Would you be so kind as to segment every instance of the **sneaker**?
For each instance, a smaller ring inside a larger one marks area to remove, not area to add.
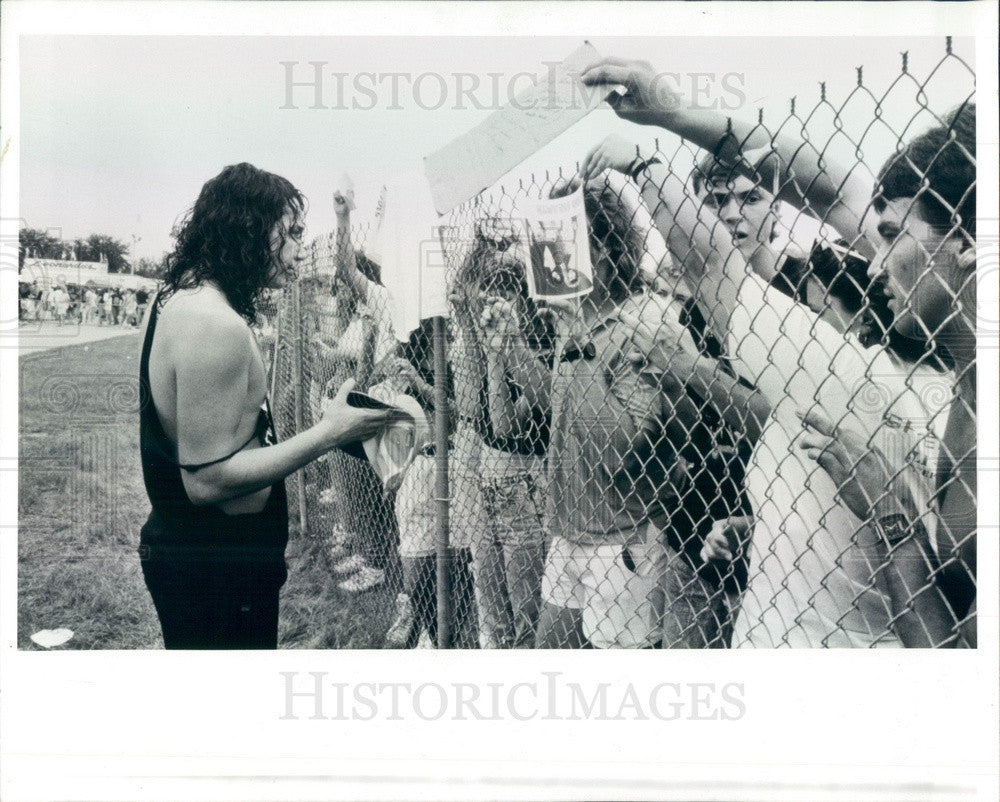
[[[340,546],[345,547],[349,544],[350,540],[345,534],[335,532],[327,539],[331,546]]]
[[[351,556],[346,544],[335,541],[328,546],[328,557],[331,562],[335,564],[339,564],[347,558]]]
[[[341,590],[351,593],[362,593],[373,589],[379,586],[384,582],[385,574],[383,570],[364,565],[350,578],[337,584]]]
[[[333,572],[339,576],[347,576],[367,567],[364,558],[360,555],[356,554],[352,554],[334,565]]]
[[[385,645],[391,648],[412,648],[415,622],[413,609],[410,598],[406,593],[399,593],[396,598],[396,618],[385,635]]]

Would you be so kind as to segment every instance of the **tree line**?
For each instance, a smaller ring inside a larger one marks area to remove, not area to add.
[[[75,258],[76,261],[107,262],[109,273],[133,273],[152,278],[161,278],[164,268],[162,256],[159,260],[142,257],[133,261],[130,257],[128,245],[115,237],[103,234],[92,234],[85,238],[63,239],[41,229],[21,228],[19,232],[19,270],[23,268],[25,258],[32,256],[49,259]]]

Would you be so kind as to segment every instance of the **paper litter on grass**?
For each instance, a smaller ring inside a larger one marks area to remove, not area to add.
[[[70,640],[74,634],[72,630],[65,628],[59,628],[55,629],[38,631],[30,636],[31,640],[38,645],[44,648],[51,648],[62,645]]]

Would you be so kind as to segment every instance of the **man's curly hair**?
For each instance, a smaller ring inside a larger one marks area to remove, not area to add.
[[[217,284],[234,310],[252,324],[257,320],[257,305],[265,289],[273,264],[272,231],[288,209],[294,214],[293,226],[298,224],[305,212],[306,199],[287,179],[259,169],[246,162],[226,167],[219,175],[205,183],[194,206],[185,216],[175,233],[176,247],[166,258],[165,288],[160,299],[165,299],[177,290],[198,287],[210,280]],[[289,231],[280,231],[279,251],[288,235]]]
[[[642,233],[636,226],[632,214],[615,191],[609,186],[593,182],[585,187],[584,198],[589,227],[589,236],[592,251],[596,254],[595,271],[595,281],[600,261],[606,261],[609,270],[607,293],[614,301],[619,303],[644,286],[640,266],[644,245]]]

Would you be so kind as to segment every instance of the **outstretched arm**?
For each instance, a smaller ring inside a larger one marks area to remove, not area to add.
[[[608,58],[587,67],[580,79],[587,85],[609,84],[625,86],[626,94],[613,96],[611,102],[619,116],[637,123],[664,128],[716,155],[720,161],[732,164],[767,189],[798,208],[806,208],[816,217],[832,226],[866,256],[872,256],[875,250],[866,237],[858,238],[871,194],[872,179],[832,159],[801,135],[787,130],[772,134],[764,125],[741,120],[699,107],[679,92],[671,90],[648,62]]]
[[[904,475],[907,469],[898,470],[888,462],[879,449],[871,446],[864,438],[850,431],[840,431],[825,414],[814,408],[802,417],[807,430],[798,444],[830,477],[837,486],[839,496],[859,519],[870,523],[879,538],[882,559],[876,575],[891,599],[895,627],[904,645],[915,647],[955,646],[958,640],[956,619],[941,590],[942,573],[924,523],[925,515],[918,512]]]
[[[757,275],[734,245],[730,232],[710,208],[701,202],[669,164],[649,163],[635,173],[656,225],[716,337],[725,344],[736,369],[775,406],[788,397],[810,398],[828,377],[830,363],[843,348],[844,336],[806,307],[785,296]],[[634,148],[619,137],[610,136],[593,149],[583,162],[581,181],[594,169],[628,170],[635,159]],[[852,365],[845,362],[838,369],[849,370]],[[847,382],[861,377],[841,376]]]
[[[348,198],[338,192],[333,195],[336,218],[336,243],[335,262],[337,278],[352,290],[360,301],[367,302],[369,291],[369,281],[360,271],[357,266],[357,257],[351,240],[350,225],[350,204]]]
[[[672,367],[675,372],[665,371],[660,374],[660,384],[667,392],[677,392],[676,386],[682,382],[706,401],[726,424],[741,438],[753,443],[759,438],[772,409],[771,405],[759,390],[743,384],[733,376],[720,369],[717,360],[699,355],[693,356],[682,354],[680,364]],[[693,362],[688,370],[683,367],[687,358]]]
[[[773,407],[761,392],[740,382],[737,378],[722,370],[717,360],[685,350],[680,344],[664,336],[643,319],[641,315],[622,313],[618,318],[633,334],[629,358],[639,373],[650,377],[669,398],[678,397],[690,391],[699,396],[739,436],[753,442],[758,439]]]
[[[196,465],[219,459],[245,443],[253,434],[262,397],[249,398],[247,390],[257,357],[245,328],[203,315],[185,321],[191,330],[197,332],[198,347],[185,349],[184,356],[175,361],[177,445],[178,460],[181,464]],[[345,383],[335,398],[324,401],[322,419],[309,429],[271,447],[257,448],[254,443],[229,458],[197,470],[182,470],[182,479],[191,502],[200,505],[219,504],[253,494],[270,486],[333,448],[374,434],[389,421],[386,412],[356,409],[347,404],[346,397],[354,382]]]

